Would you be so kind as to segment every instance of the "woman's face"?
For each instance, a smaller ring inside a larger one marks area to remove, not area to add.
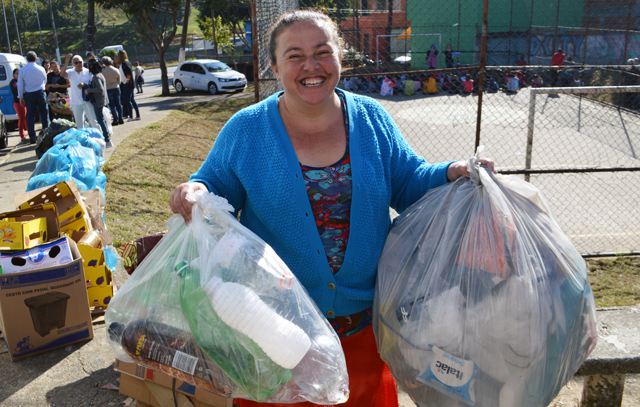
[[[16,69],[13,73],[13,77],[14,79],[18,79],[19,73],[18,69],[17,71]]]
[[[341,65],[339,57],[339,47],[328,28],[315,22],[297,22],[283,30],[276,38],[276,63],[272,65],[272,69],[277,79],[283,84],[288,100],[301,103],[316,104],[332,100],[335,88],[340,78]]]

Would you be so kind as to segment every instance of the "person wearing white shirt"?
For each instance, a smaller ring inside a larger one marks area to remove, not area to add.
[[[92,104],[89,100],[85,100],[84,94],[82,90],[83,85],[89,85],[92,79],[92,75],[87,68],[83,68],[83,59],[80,55],[75,55],[71,58],[73,67],[63,72],[63,76],[68,78],[70,85],[69,89],[70,105],[77,128],[81,128],[85,127],[85,118],[89,123],[90,127],[100,128],[96,118],[94,108]],[[69,54],[65,58],[64,66],[67,66]]]
[[[49,124],[47,103],[46,101],[45,88],[47,76],[44,68],[36,64],[37,56],[34,51],[29,51],[26,56],[27,61],[27,65],[20,69],[17,85],[19,99],[21,104],[27,108],[27,125],[30,144],[36,144],[35,122],[36,116],[39,112],[42,129],[46,129]]]

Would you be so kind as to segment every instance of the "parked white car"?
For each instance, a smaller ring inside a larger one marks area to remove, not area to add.
[[[221,61],[210,59],[202,59],[200,60],[191,60],[183,62],[177,66],[174,72],[173,84],[177,92],[182,92],[186,89],[191,89],[208,91],[211,94],[227,91],[242,91],[246,88],[247,82],[245,75],[232,69],[227,65]]]

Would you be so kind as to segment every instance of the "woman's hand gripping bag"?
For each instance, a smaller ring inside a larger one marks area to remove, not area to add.
[[[398,217],[391,229],[380,260],[374,307],[374,326],[379,350],[400,386],[421,406],[440,406],[523,407],[546,406],[574,374],[594,347],[597,340],[594,299],[587,279],[585,262],[551,216],[538,189],[516,177],[495,175],[479,167],[476,156],[469,163],[471,175],[430,191]]]
[[[128,357],[174,376],[230,396],[265,402],[294,402],[309,401],[320,404],[340,404],[348,399],[348,379],[344,355],[338,337],[295,277],[270,246],[232,217],[233,208],[222,198],[209,193],[198,193],[189,198],[194,201],[191,223],[185,224],[181,216],[175,215],[168,222],[168,232],[113,298],[106,315],[110,338],[120,357]]]

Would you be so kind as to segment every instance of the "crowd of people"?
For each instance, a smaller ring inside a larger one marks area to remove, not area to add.
[[[13,96],[13,105],[18,117],[18,131],[22,143],[36,144],[37,138],[35,130],[35,122],[39,118],[43,130],[47,128],[50,122],[57,116],[67,116],[75,122],[77,129],[87,126],[101,129],[107,146],[111,147],[111,127],[107,125],[109,114],[111,117],[110,126],[122,125],[126,121],[140,120],[140,112],[133,93],[142,93],[144,81],[143,76],[144,70],[139,62],[130,63],[126,50],[120,50],[114,59],[108,56],[104,56],[98,59],[93,52],[87,52],[84,59],[79,55],[67,54],[61,66],[55,61],[44,60],[39,64],[37,55],[33,50],[26,53],[27,64],[21,68],[14,69],[10,86]],[[63,110],[58,110],[61,105]]]
[[[431,95],[441,93],[466,95],[476,93],[478,89],[478,80],[476,72],[460,70],[454,72],[450,71],[434,73],[386,75],[370,75],[346,77],[341,80],[340,86],[346,90],[361,93],[377,93],[381,96],[403,95],[410,96],[417,94]],[[519,89],[528,85],[527,79],[524,73],[518,70],[495,73],[486,76],[485,90],[491,92],[502,90],[506,92],[515,92]],[[536,80],[536,85],[542,86],[540,82]]]

